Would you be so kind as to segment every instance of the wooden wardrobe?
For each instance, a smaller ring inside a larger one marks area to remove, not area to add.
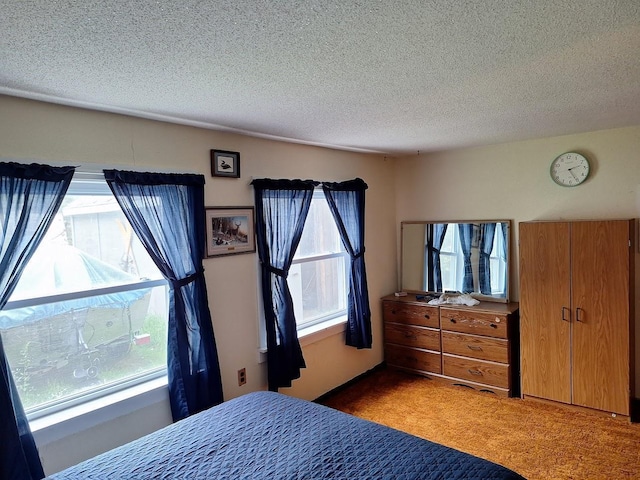
[[[521,348],[522,394],[531,396],[629,416],[634,383],[633,328],[635,323],[634,308],[634,220],[614,220],[610,221],[526,222],[519,224]]]

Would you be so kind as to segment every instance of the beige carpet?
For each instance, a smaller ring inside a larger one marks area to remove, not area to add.
[[[442,384],[425,378],[388,369],[380,370],[345,388],[322,399],[321,403],[357,416],[401,430],[472,454],[506,466],[531,480],[540,479],[640,479],[640,425],[596,414],[529,400],[496,397]]]

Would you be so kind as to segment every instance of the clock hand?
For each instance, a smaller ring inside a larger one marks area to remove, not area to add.
[[[575,175],[573,171],[572,171],[574,167],[570,168],[568,168],[568,170],[577,182],[579,180],[577,176]]]

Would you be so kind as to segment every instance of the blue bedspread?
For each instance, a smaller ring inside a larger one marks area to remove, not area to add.
[[[519,475],[503,467],[473,456],[313,403],[270,392],[255,392],[232,400],[176,423],[133,442],[96,457],[49,477],[56,480],[107,479],[393,479],[523,479]]]

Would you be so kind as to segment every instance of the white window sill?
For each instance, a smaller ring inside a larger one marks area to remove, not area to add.
[[[37,443],[46,444],[106,422],[160,402],[168,402],[167,375],[130,387],[86,402],[36,419],[30,420],[29,424],[32,432],[37,439]]]
[[[345,315],[302,329],[298,331],[298,336],[301,346],[309,345],[334,335],[340,334],[345,331],[347,319],[347,315]]]
[[[298,333],[298,337],[301,347],[315,343],[329,337],[343,333],[346,328],[347,316],[343,315],[319,324],[299,330]],[[265,363],[267,360],[267,347],[261,347],[258,351],[258,363]]]

